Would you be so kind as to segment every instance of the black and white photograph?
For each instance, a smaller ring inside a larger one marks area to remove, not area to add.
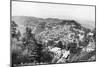
[[[10,37],[11,41],[10,46],[10,51],[11,67],[28,66],[42,65],[59,64],[75,63],[90,62],[95,62],[96,60],[96,16],[95,18],[96,10],[96,6],[94,5],[73,4],[67,3],[57,3],[47,2],[29,1],[11,1],[11,11],[10,30]]]

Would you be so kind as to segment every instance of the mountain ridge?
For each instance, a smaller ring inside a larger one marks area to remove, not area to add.
[[[93,27],[93,23],[92,26],[90,21],[82,21],[84,20],[80,21],[78,21],[71,19],[73,20],[66,19],[52,18],[40,18],[28,16],[12,16],[12,21],[14,21],[19,25],[26,25],[33,26],[39,24],[41,22],[54,23],[59,23],[63,21],[64,20],[69,22],[74,21],[79,24],[82,24],[80,25],[86,28],[92,29],[96,27]],[[84,24],[84,22],[85,22],[85,23]]]

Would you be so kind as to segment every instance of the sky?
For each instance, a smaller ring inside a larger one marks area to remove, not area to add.
[[[24,2],[12,1],[12,16],[30,16],[42,18],[54,18],[67,19],[82,20],[93,21],[90,23],[95,23],[95,7],[93,6],[86,6],[72,5],[68,5],[54,4],[40,3],[28,2]]]

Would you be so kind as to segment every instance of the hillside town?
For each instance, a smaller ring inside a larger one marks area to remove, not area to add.
[[[95,55],[96,47],[96,33],[94,28],[94,30],[88,29],[82,26],[74,20],[61,20],[60,22],[52,23],[45,22],[41,22],[36,25],[32,26],[23,25],[23,27],[19,27],[19,25],[13,20],[12,19],[11,26],[11,51],[12,64],[13,66],[20,65],[31,65],[46,64],[63,63],[81,62],[88,61],[95,61],[96,59]],[[20,28],[23,28],[23,32],[21,31],[22,29]]]

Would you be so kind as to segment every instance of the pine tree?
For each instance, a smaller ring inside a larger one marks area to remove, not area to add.
[[[16,21],[11,21],[11,36],[12,38],[16,38],[16,33],[18,25],[14,22]]]

